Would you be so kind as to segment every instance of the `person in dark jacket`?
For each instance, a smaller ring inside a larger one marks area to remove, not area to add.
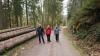
[[[39,42],[40,44],[42,39],[43,43],[45,43],[43,35],[44,35],[44,30],[42,26],[40,25],[39,25],[36,30],[38,30],[36,32],[39,38]]]
[[[54,30],[55,38],[58,43],[59,41],[59,31],[61,31],[59,27],[60,26],[56,26]]]

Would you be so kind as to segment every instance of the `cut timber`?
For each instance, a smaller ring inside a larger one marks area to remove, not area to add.
[[[21,29],[30,27],[28,26],[24,26],[26,27],[19,27],[8,29],[0,30],[0,34],[3,33],[9,32],[12,31]]]
[[[5,33],[0,34],[0,41],[3,41],[17,36],[27,33],[34,31],[34,28],[33,30],[30,26],[29,28],[26,28],[18,30]]]
[[[0,54],[2,54],[4,52],[6,52],[4,51],[15,46],[16,45],[21,43],[29,39],[33,38],[36,34],[36,32],[34,31],[32,32],[18,36],[14,38],[9,39],[5,41],[0,42]]]

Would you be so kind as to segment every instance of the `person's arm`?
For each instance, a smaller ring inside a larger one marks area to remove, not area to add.
[[[36,28],[36,35],[38,35],[38,28]]]
[[[45,34],[44,28],[42,28],[43,34]]]
[[[51,34],[52,32],[52,28],[50,26]]]
[[[56,30],[54,27],[54,35]]]
[[[59,31],[61,31],[61,28],[59,26]]]
[[[45,33],[47,34],[47,29],[46,27]]]

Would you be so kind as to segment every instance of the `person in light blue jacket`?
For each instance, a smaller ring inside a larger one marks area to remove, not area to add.
[[[56,26],[54,30],[55,38],[58,43],[59,41],[59,32],[61,31],[59,26]]]

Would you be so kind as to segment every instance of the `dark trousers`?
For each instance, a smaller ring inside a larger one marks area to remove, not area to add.
[[[47,41],[50,42],[51,42],[50,37],[50,35],[47,35]]]
[[[39,43],[41,43],[41,38],[44,44],[45,42],[43,36],[44,35],[38,35],[39,37]]]
[[[59,34],[56,34],[55,37],[56,37],[56,41],[59,42]]]

